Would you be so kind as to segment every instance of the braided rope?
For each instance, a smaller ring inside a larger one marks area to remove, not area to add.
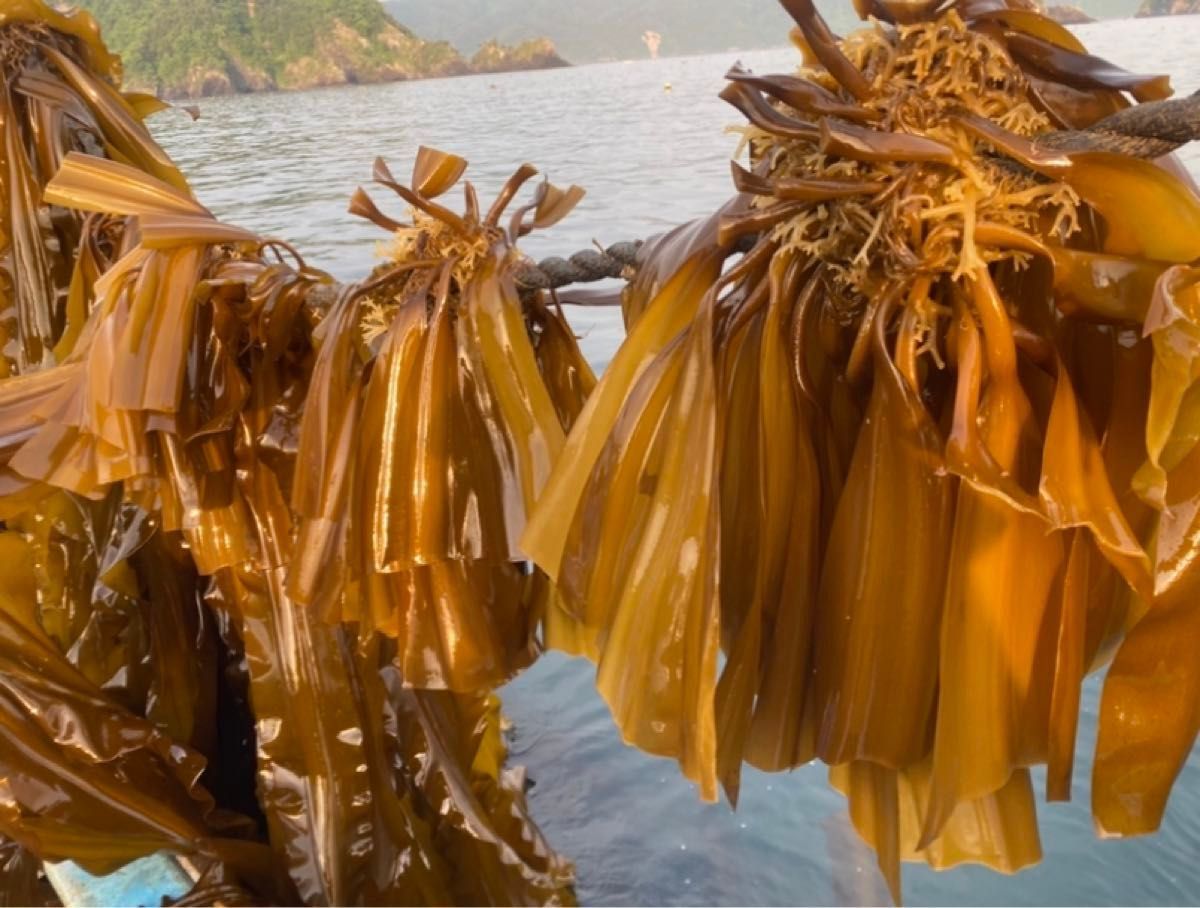
[[[643,243],[639,241],[617,243],[604,250],[588,249],[576,253],[569,258],[551,257],[536,263],[530,262],[517,273],[516,280],[519,288],[523,291],[552,290],[578,283],[588,283],[611,278],[628,280],[635,274],[640,249]]]
[[[1066,152],[1089,151],[1106,151],[1146,159],[1159,158],[1200,137],[1200,91],[1187,97],[1139,104],[1120,111],[1083,130],[1064,130],[1040,136],[1034,141],[1037,146]]]

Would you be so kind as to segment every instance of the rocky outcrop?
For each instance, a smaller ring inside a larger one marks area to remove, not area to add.
[[[1137,14],[1138,17],[1177,15],[1200,14],[1200,0],[1144,0]]]
[[[293,90],[349,84],[366,84],[459,74],[468,70],[460,56],[447,44],[426,42],[398,28],[388,26],[376,38],[376,42],[394,53],[388,54],[370,54],[371,45],[361,35],[339,22],[326,34],[319,38],[314,53],[289,62],[282,70],[274,88]]]
[[[182,79],[151,84],[134,77],[129,82],[130,87],[151,92],[168,99],[191,99],[230,94],[280,90],[301,90],[350,84],[367,84],[464,75],[547,69],[571,66],[557,52],[549,39],[535,39],[512,47],[493,42],[486,42],[472,60],[466,61],[446,42],[426,42],[398,29],[383,36],[398,53],[392,57],[374,58],[362,53],[363,46],[356,33],[336,29],[320,40],[316,52],[285,63],[276,76],[231,59],[225,68],[195,67]]]
[[[493,40],[484,43],[472,59],[470,67],[473,72],[482,73],[558,68],[571,65],[558,54],[553,42],[545,37],[529,40],[515,46],[507,46]]]
[[[1084,24],[1097,21],[1078,7],[1064,4],[1065,5],[1050,5],[1045,8],[1046,15],[1058,22],[1064,24]]]

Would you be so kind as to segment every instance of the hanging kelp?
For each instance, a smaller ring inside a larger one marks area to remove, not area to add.
[[[265,847],[228,838],[246,835],[253,823],[216,807],[206,786],[222,787],[205,762],[217,741],[215,663],[212,629],[197,603],[190,561],[153,535],[154,520],[115,490],[90,500],[40,484],[8,468],[9,457],[37,430],[38,409],[79,375],[79,363],[41,372],[34,371],[68,358],[94,301],[94,284],[123,250],[127,224],[121,216],[85,214],[44,199],[44,188],[70,152],[84,150],[130,162],[182,189],[187,185],[141,124],[142,117],[165,106],[153,99],[118,93],[120,62],[105,50],[93,20],[85,14],[56,12],[39,2],[14,2],[0,11],[0,60],[4,70],[0,230],[0,288],[4,375],[29,373],[4,381],[5,464],[0,479],[10,570],[2,620],[8,624],[0,674],[6,678],[10,710],[2,755],[7,835],[25,847],[25,858],[9,855],[4,885],[17,886],[40,858],[75,859],[93,870],[106,870],[160,847],[192,853],[196,860],[239,865],[264,893],[288,897],[272,877]]]
[[[597,660],[599,686],[629,742],[679,761],[707,798],[737,797],[741,763],[780,771],[820,757],[898,895],[902,859],[1018,870],[1040,858],[1030,766],[1046,763],[1049,799],[1069,798],[1082,677],[1109,660],[1092,794],[1098,828],[1119,835],[1153,831],[1200,724],[1196,540],[1200,337],[1200,201],[1167,153],[1195,132],[1162,77],[1131,75],[1090,56],[1068,31],[1022,6],[863,0],[872,28],[836,40],[806,0],[786,0],[806,63],[795,76],[757,76],[737,66],[723,95],[745,115],[749,167],[734,167],[735,198],[718,212],[645,245],[623,303],[629,337],[598,387],[553,297],[524,289],[519,238],[566,216],[581,194],[545,185],[502,226],[505,210],[534,171],[522,166],[485,214],[468,182],[461,216],[438,202],[464,175],[461,158],[422,148],[408,187],[379,162],[374,176],[413,208],[410,224],[391,219],[360,191],[350,208],[393,234],[373,275],[338,294],[291,249],[215,220],[139,123],[159,102],[118,93],[118,70],[86,15],[56,13],[31,0],[0,10],[2,101],[0,476],[0,739],[0,901],[38,899],[37,861],[69,859],[103,872],[158,849],[186,855],[199,876],[185,903],[569,903],[572,872],[529,821],[519,776],[505,771],[497,702],[486,692],[531,662],[544,642]]]
[[[96,305],[74,348],[59,366],[0,383],[11,494],[5,498],[11,539],[29,549],[36,610],[26,618],[27,638],[15,641],[5,674],[10,677],[37,652],[41,678],[56,673],[84,685],[77,699],[58,699],[63,731],[45,742],[23,788],[12,783],[18,769],[7,770],[15,826],[6,832],[44,859],[73,859],[94,870],[107,870],[160,848],[230,863],[231,858],[206,842],[214,836],[202,822],[213,799],[201,784],[222,785],[220,765],[200,782],[207,763],[218,755],[217,639],[211,612],[201,607],[202,581],[191,565],[207,573],[204,509],[174,503],[196,489],[172,480],[201,462],[213,504],[222,496],[221,431],[233,431],[231,403],[239,408],[246,400],[239,374],[219,358],[223,332],[214,330],[212,301],[201,299],[202,281],[228,260],[249,257],[248,268],[260,262],[261,245],[247,232],[220,225],[186,195],[127,165],[72,155],[46,191],[51,203],[121,218],[137,217],[138,242],[95,282]],[[267,897],[287,897],[291,885],[278,888],[267,846],[248,841],[230,852],[240,860],[231,870]],[[150,762],[151,749],[180,765],[181,795],[173,797]],[[107,710],[114,729],[88,733],[98,744],[75,743],[69,730],[98,722]],[[124,845],[110,807],[125,800],[129,843]],[[57,790],[72,778],[72,797],[52,801],[38,794],[38,785]],[[56,713],[33,711],[13,735],[32,734],[38,716]],[[141,782],[121,760],[148,764]],[[297,286],[316,282],[281,265]],[[60,827],[67,839],[57,846],[44,831]],[[244,839],[254,833],[254,822],[243,821],[235,828]],[[207,809],[182,812],[189,795]],[[224,334],[242,322],[224,313]],[[4,614],[18,619],[15,602]]]
[[[65,551],[101,565],[45,609],[38,622],[84,640],[74,629],[80,609],[97,609],[101,581],[121,595],[146,589],[150,664],[132,666],[150,677],[132,691],[121,640],[96,641],[85,650],[100,659],[87,674],[145,718],[162,737],[164,753],[193,767],[186,780],[196,786],[205,760],[184,743],[220,757],[212,706],[218,637],[223,652],[239,657],[257,738],[257,805],[265,819],[267,844],[255,843],[253,823],[239,828],[252,839],[243,847],[273,850],[276,859],[243,860],[238,848],[222,844],[197,808],[178,819],[150,782],[132,787],[130,823],[148,823],[140,797],[166,815],[167,834],[138,834],[127,847],[118,836],[87,836],[84,844],[53,849],[35,834],[49,819],[86,829],[90,814],[78,812],[95,796],[83,778],[79,795],[55,806],[12,784],[14,806],[22,811],[0,830],[38,854],[106,868],[158,849],[194,854],[208,864],[197,891],[248,886],[262,897],[287,899],[287,885],[307,904],[430,903],[491,899],[514,904],[570,900],[571,868],[544,845],[524,811],[522,791],[500,777],[496,717],[483,721],[479,696],[464,698],[462,708],[430,714],[422,732],[380,730],[409,694],[385,692],[381,672],[392,662],[359,654],[348,632],[292,599],[286,579],[294,559],[295,522],[284,492],[297,477],[300,427],[311,383],[324,379],[311,331],[322,313],[308,303],[328,278],[302,264],[268,261],[275,249],[247,232],[218,223],[191,198],[132,168],[94,158],[69,155],[46,198],[66,207],[136,219],[137,243],[97,281],[95,307],[71,354],[56,368],[0,383],[0,420],[11,440],[5,463],[15,483],[24,483],[17,500],[37,497],[36,519],[15,515],[10,522],[22,545]],[[47,786],[67,771],[68,753],[48,746],[32,778]],[[44,646],[64,663],[62,670],[86,671],[94,662]],[[52,557],[46,583],[65,581]],[[61,513],[48,537],[43,528],[49,515]],[[209,620],[208,634],[197,632],[195,620]],[[98,503],[85,513],[67,503]],[[291,879],[285,884],[270,879],[275,870]],[[424,778],[435,759],[441,775]]]
[[[560,311],[543,295],[520,296],[514,278],[525,261],[514,244],[532,229],[550,226],[569,213],[583,193],[542,184],[533,203],[516,211],[504,230],[499,220],[520,187],[536,173],[526,165],[514,175],[486,215],[480,210],[473,186],[465,183],[466,211],[461,217],[433,200],[458,183],[467,163],[452,155],[422,148],[415,165],[411,188],[399,185],[381,160],[375,166],[375,178],[411,205],[414,223],[405,226],[384,215],[360,189],[351,210],[394,232],[383,263],[366,283],[346,289],[317,331],[319,350],[303,415],[292,501],[303,522],[288,587],[292,596],[328,619],[355,622],[364,637],[378,631],[396,639],[399,672],[407,686],[470,692],[490,690],[530,663],[538,655],[536,632],[548,595],[548,584],[525,569],[517,539],[594,380]]]
[[[0,60],[5,68],[3,215],[6,374],[29,373],[0,382],[0,506],[12,563],[0,618],[11,625],[0,659],[11,708],[0,759],[6,900],[29,901],[39,860],[74,860],[99,873],[159,849],[187,855],[199,875],[188,902],[365,903],[535,903],[571,901],[571,867],[548,848],[527,816],[519,780],[505,776],[495,701],[473,693],[395,729],[416,693],[382,684],[394,661],[364,632],[359,652],[348,633],[295,603],[285,591],[296,529],[285,491],[295,483],[298,430],[314,370],[313,328],[322,320],[328,276],[308,269],[290,248],[216,222],[188,193],[185,181],[139,122],[162,103],[118,92],[120,62],[106,53],[92,19],[18,1],[0,12]],[[592,382],[560,317],[541,305],[527,310],[530,341],[563,420],[576,414]],[[529,604],[547,588],[511,568]],[[540,221],[565,200],[544,190]]]
[[[1094,791],[1097,820],[1108,833],[1152,831],[1200,721],[1186,641],[1192,640],[1193,394],[1197,380],[1195,277],[1184,265],[1200,255],[1200,199],[1172,161],[1148,161],[1177,147],[1168,104],[1146,116],[1125,97],[1159,101],[1171,92],[1165,77],[1132,75],[1088,55],[1069,31],[1021,5],[863,2],[871,27],[837,40],[806,0],[785,0],[805,62],[796,75],[759,76],[735,66],[722,96],[746,116],[750,169],[733,165],[738,198],[716,217],[646,246],[642,275],[625,296],[630,333],[575,425],[522,541],[527,552],[559,587],[571,635],[598,663],[598,685],[627,741],[677,760],[709,799],[722,783],[733,800],[742,761],[773,771],[824,759],[898,895],[900,859],[925,860],[937,868],[975,860],[1010,873],[1040,858],[1029,766],[1049,763],[1050,798],[1068,798],[1082,676],[1124,640],[1106,689]]]
[[[167,106],[153,97],[119,92],[120,61],[105,49],[94,21],[87,13],[54,11],[40,0],[13,0],[0,9],[0,68],[4,82],[0,94],[0,179],[5,189],[0,212],[0,377],[52,363],[66,355],[80,330],[91,302],[91,283],[120,251],[121,228],[105,218],[90,217],[44,202],[43,190],[70,151],[83,151],[127,163],[180,189],[187,188],[184,179],[142,125],[142,118]]]
[[[5,782],[0,808],[0,830],[43,860],[75,860],[96,874],[115,870],[126,862],[160,849],[228,860],[250,875],[270,873],[266,846],[229,837],[243,837],[248,830],[242,819],[215,811],[212,798],[199,784],[205,760],[197,753],[174,742],[149,721],[117,704],[68,663],[38,624],[35,564],[29,543],[13,532],[0,533],[0,546],[10,567],[5,574],[0,615],[0,663],[3,667],[0,714],[5,744],[0,751],[0,776]]]

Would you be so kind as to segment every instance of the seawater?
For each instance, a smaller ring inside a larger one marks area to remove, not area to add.
[[[472,161],[468,174],[486,200],[521,162],[535,163],[554,183],[580,183],[590,194],[568,220],[524,245],[532,255],[567,254],[591,245],[644,237],[708,212],[730,196],[729,167],[739,115],[716,98],[725,70],[738,59],[759,72],[781,72],[796,65],[795,52],[784,49],[588,66],[565,70],[213,99],[201,103],[202,119],[193,123],[180,111],[157,116],[153,130],[191,179],[200,199],[221,218],[295,243],[313,263],[348,281],[373,267],[380,230],[345,213],[353,188],[369,182],[373,158],[382,156],[404,175],[420,143],[459,153]],[[593,686],[593,669],[585,662],[549,654],[503,692],[514,725],[512,757],[530,770],[532,810],[553,844],[577,862],[580,898],[587,904],[865,904],[887,901],[872,855],[852,834],[842,798],[828,788],[823,767],[811,765],[781,776],[745,771],[740,808],[702,804],[673,763],[625,748]],[[1179,778],[1161,834],[1141,841],[1096,841],[1087,806],[1100,682],[1094,678],[1085,690],[1072,804],[1041,807],[1045,861],[1013,878],[970,867],[942,874],[906,865],[905,898],[916,905],[1194,904],[1200,901],[1200,760],[1192,759]],[[1179,95],[1200,89],[1200,70],[1193,62],[1200,16],[1102,22],[1074,29],[1093,52],[1136,72],[1170,72]],[[576,309],[568,314],[598,370],[609,362],[623,334],[615,312]],[[1200,142],[1182,154],[1194,174],[1200,175]],[[402,213],[400,201],[375,193],[385,210]]]

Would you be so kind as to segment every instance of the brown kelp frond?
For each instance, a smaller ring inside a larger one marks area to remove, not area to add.
[[[1068,795],[1081,679],[1169,589],[1183,589],[1182,528],[1164,538],[1159,508],[1189,485],[1178,472],[1194,447],[1194,262],[1200,199],[1170,168],[1134,156],[1149,146],[1105,140],[1120,133],[1129,99],[1163,97],[1165,79],[1130,75],[1089,56],[1071,33],[1022,5],[873,2],[860,5],[875,23],[839,41],[808,2],[783,3],[797,21],[804,64],[795,75],[759,76],[735,66],[722,96],[745,115],[749,167],[733,166],[739,200],[724,212],[647,246],[626,302],[630,334],[574,427],[522,544],[559,586],[566,608],[561,643],[598,661],[600,686],[627,741],[675,758],[710,798],[720,783],[735,801],[741,762],[780,771],[818,757],[831,765],[898,898],[901,859],[926,860],[937,868],[975,860],[1010,873],[1040,858],[1028,767],[1049,762],[1050,796]],[[1122,717],[1099,786],[1109,792],[1142,746],[1141,719]],[[1153,821],[1117,816],[1120,795],[1103,794],[1106,823],[1119,830]],[[1135,784],[1164,799],[1176,761]],[[1128,677],[1146,669],[1153,634],[1137,654],[1116,657]],[[1169,752],[1183,755],[1195,729],[1174,719]],[[753,238],[742,260],[721,273],[737,244]],[[1139,696],[1130,682],[1112,700],[1131,705]],[[1087,143],[1054,140],[1096,127]]]
[[[88,708],[121,708],[161,736],[145,757],[125,733],[133,768],[103,766],[81,777],[69,735],[45,742],[32,738],[34,714],[13,717],[11,733],[40,747],[36,763],[6,772],[8,805],[0,830],[41,857],[71,859],[105,870],[157,849],[199,855],[219,884],[270,899],[310,903],[446,903],[473,881],[503,880],[503,887],[470,890],[480,899],[511,903],[570,899],[570,869],[541,840],[510,792],[479,801],[486,780],[476,778],[425,802],[415,798],[416,768],[446,736],[469,733],[477,718],[454,715],[438,721],[436,737],[389,740],[380,731],[397,697],[381,690],[380,666],[360,659],[350,630],[326,622],[288,594],[287,580],[306,530],[284,494],[303,477],[307,408],[336,385],[321,357],[344,340],[359,350],[357,327],[339,335],[339,309],[320,322],[319,354],[307,297],[331,281],[285,248],[216,221],[191,198],[124,164],[70,156],[46,191],[54,201],[130,218],[130,235],[140,238],[95,281],[95,303],[68,358],[52,369],[0,384],[0,415],[6,434],[8,537],[36,554],[22,560],[35,573],[36,626],[46,630],[44,669],[77,673],[96,689]],[[499,608],[526,608],[528,580],[518,565],[437,565],[410,572],[420,589],[496,607],[494,638],[503,654],[530,646],[530,628]],[[246,666],[236,685],[257,733],[253,752],[224,754],[218,722],[218,653]],[[459,849],[474,847],[498,866],[481,875],[439,838],[447,803],[472,815],[458,830]],[[263,819],[267,837],[211,805],[213,790]],[[49,838],[97,827],[115,803],[127,818],[115,833],[78,840]],[[186,764],[186,787],[171,781],[150,758],[159,753]],[[17,680],[31,645],[17,640],[4,674]],[[130,637],[116,646],[97,637],[123,615]],[[444,758],[447,772],[466,773],[476,757],[458,752]],[[75,727],[87,729],[87,710],[68,701]],[[67,800],[43,796],[73,779]]]
[[[389,663],[379,673],[389,698],[381,731],[400,757],[398,779],[417,779],[413,797],[434,817],[432,828],[454,873],[451,893],[454,904],[574,905],[572,866],[552,851],[530,818],[525,800],[523,771],[504,769],[507,752],[502,736],[499,698],[493,695],[466,695],[440,691],[416,691],[406,687],[394,663]]]
[[[42,191],[70,152],[84,152],[125,162],[181,190],[187,183],[141,123],[153,107],[119,92],[121,61],[106,51],[93,18],[83,12],[58,12],[38,0],[17,0],[0,11],[0,69],[4,87],[0,95],[0,178],[5,188],[5,203],[0,214],[0,375],[46,366],[60,360],[70,350],[91,302],[91,282],[96,276],[96,259],[116,255],[120,230],[101,229],[76,211],[44,201]],[[76,249],[87,248],[90,254],[76,257]]]
[[[217,638],[211,611],[198,608],[207,575],[274,557],[246,522],[247,511],[236,491],[239,438],[272,438],[269,424],[248,437],[240,412],[272,403],[261,388],[288,389],[294,351],[304,352],[306,324],[279,279],[295,288],[316,285],[322,277],[262,263],[256,236],[218,223],[190,198],[132,167],[70,155],[46,192],[53,201],[138,219],[130,227],[143,241],[130,247],[94,281],[94,303],[64,363],[16,382],[37,379],[50,390],[32,406],[8,409],[25,440],[12,448],[6,469],[13,479],[5,497],[16,512],[7,522],[13,537],[38,553],[36,624],[54,645],[43,661],[44,669],[79,672],[97,691],[87,704],[67,705],[79,728],[106,701],[160,730],[163,753],[192,763],[188,783],[211,802],[207,789],[226,791],[219,775],[200,776],[207,759],[217,758]],[[50,814],[34,786],[16,791],[13,835],[44,858],[76,860],[109,869],[150,851],[196,852],[226,864],[233,874],[269,899],[296,897],[261,843],[216,848],[209,825],[180,812],[185,803],[155,778],[163,773],[147,763],[145,782],[116,765],[112,781],[95,771],[81,776],[70,748],[87,745],[64,739],[47,743],[29,783],[61,789],[62,779],[76,778],[77,790]],[[152,811],[135,799],[125,809],[131,845],[111,835],[113,799],[137,796],[163,804]],[[238,639],[251,628],[239,601],[225,615]],[[284,350],[273,349],[280,305],[291,309]],[[249,349],[262,366],[257,381],[246,374],[239,359]],[[64,844],[53,850],[45,837],[52,822],[62,825]],[[152,823],[174,831],[168,839],[148,837],[143,828]],[[114,625],[127,627],[120,646],[104,641]],[[14,665],[31,657],[23,643],[12,655]],[[254,824],[245,822],[238,835],[252,834]],[[134,749],[128,759],[146,762]]]
[[[397,193],[411,207],[412,223],[399,225],[358,195],[351,209],[394,231],[391,243],[382,249],[385,260],[366,282],[347,289],[319,330],[313,385],[301,423],[293,503],[301,517],[301,547],[288,577],[291,594],[327,618],[357,622],[364,638],[378,630],[396,639],[401,678],[412,687],[474,692],[493,688],[530,663],[538,652],[537,629],[551,592],[541,579],[526,574],[518,536],[594,380],[563,317],[542,294],[520,295],[515,280],[525,262],[514,241],[530,228],[550,225],[567,213],[582,193],[541,184],[532,203],[518,210],[507,233],[497,226],[505,208],[534,170],[523,166],[484,217],[469,183],[465,184],[466,211],[460,217],[425,193],[447,191],[467,166],[457,157],[425,148],[418,156],[411,187],[401,186],[381,160],[375,167],[376,181]]]
[[[49,45],[62,49],[69,47],[80,55],[80,62],[99,78],[114,84],[119,82],[122,72],[120,58],[108,51],[100,36],[99,26],[91,15],[79,9],[65,10],[51,7],[40,0],[11,0],[0,14],[0,28],[11,29],[13,44],[7,45],[2,58],[6,74],[11,74],[25,64],[30,53],[36,54]]]
[[[44,860],[76,860],[95,873],[107,873],[131,860],[162,849],[229,860],[243,871],[268,858],[266,846],[228,837],[246,834],[249,826],[215,810],[212,797],[200,783],[205,758],[171,738],[151,722],[121,705],[63,657],[57,645],[40,626],[34,550],[20,534],[10,531],[0,534],[0,543],[10,567],[5,576],[0,615],[0,660],[4,667],[0,714],[6,741],[0,764],[5,782],[0,815],[0,830]],[[259,879],[270,876],[265,867]]]
[[[395,267],[405,268],[405,280],[398,289],[384,282],[364,299],[362,322],[365,342],[369,344],[383,334],[407,282],[421,279],[420,269],[407,270],[414,263],[450,262],[451,293],[461,294],[487,258],[496,254],[497,247],[508,245],[507,255],[519,255],[511,243],[530,229],[548,227],[567,215],[584,194],[577,186],[563,192],[547,182],[540,185],[534,202],[515,213],[505,245],[506,234],[498,227],[500,218],[523,184],[538,172],[529,165],[523,165],[508,182],[482,221],[471,183],[465,184],[468,212],[462,218],[431,200],[449,190],[465,173],[468,162],[457,156],[422,146],[414,167],[412,189],[398,184],[383,161],[376,162],[376,182],[394,191],[409,204],[410,225],[403,224],[383,215],[362,189],[356,194],[349,210],[394,233],[390,241],[380,246],[380,257]],[[526,226],[523,219],[532,211],[533,225]],[[445,172],[439,180],[430,182],[434,172]],[[388,266],[384,265],[375,271],[377,276]],[[392,299],[387,298],[388,291],[395,291]]]

